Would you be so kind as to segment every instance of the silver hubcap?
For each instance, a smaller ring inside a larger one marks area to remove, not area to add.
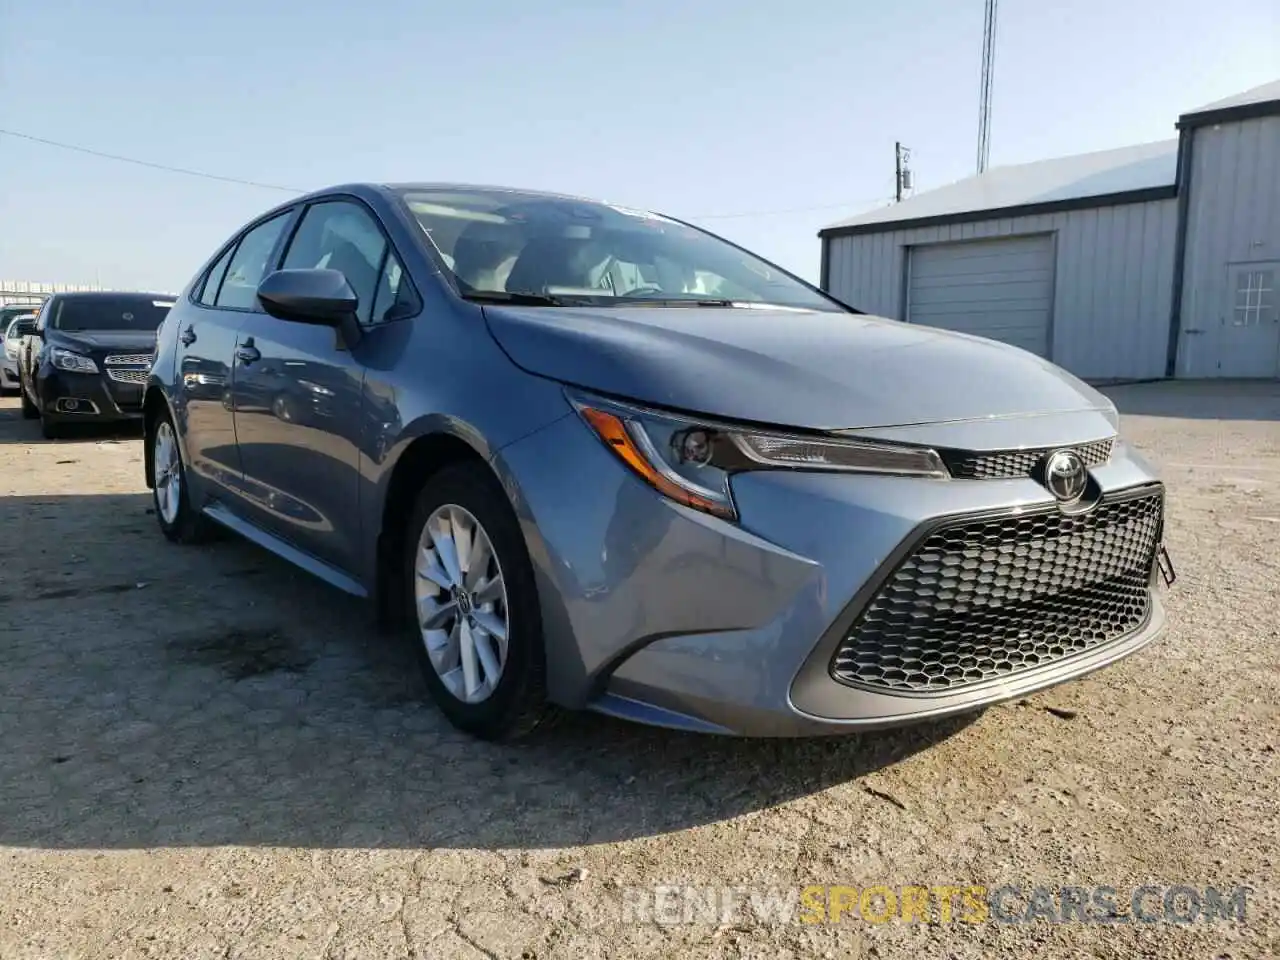
[[[487,533],[474,516],[462,507],[449,504],[437,508],[430,516],[421,535],[416,552],[414,593],[421,635],[432,666],[447,689],[462,702],[478,703],[491,696],[501,677],[507,659],[509,615],[506,590],[501,569]]]
[[[171,524],[175,522],[178,514],[181,488],[181,470],[176,439],[171,425],[167,422],[162,422],[157,431],[154,449],[155,495],[157,506],[161,516],[166,523]]]

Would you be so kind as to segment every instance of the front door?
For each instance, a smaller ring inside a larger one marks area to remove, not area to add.
[[[362,560],[359,500],[359,460],[363,421],[364,359],[384,332],[375,304],[395,259],[377,221],[367,209],[354,200],[336,199],[313,203],[306,209],[283,257],[282,269],[328,268],[342,271],[357,296],[362,340],[348,345],[336,329],[256,315],[241,329],[235,371],[235,424],[246,489],[258,510],[257,521],[287,541],[348,574],[358,577]]]
[[[1280,261],[1230,265],[1229,271],[1229,288],[1231,299],[1222,318],[1219,374],[1225,377],[1268,378],[1280,375],[1280,281]]]

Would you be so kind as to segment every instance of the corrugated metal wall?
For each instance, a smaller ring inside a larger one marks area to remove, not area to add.
[[[1200,128],[1194,130],[1181,318],[1182,328],[1177,375],[1197,377],[1231,375],[1230,363],[1223,363],[1234,348],[1224,340],[1230,333],[1221,321],[1231,307],[1233,291],[1229,286],[1229,263],[1280,262],[1280,117],[1269,117]],[[1187,330],[1204,331],[1188,335]]]
[[[1056,233],[1058,251],[1051,360],[1079,376],[1092,379],[1163,377],[1167,358],[1177,210],[1173,199],[834,238],[829,240],[828,288],[834,295],[865,311],[902,320],[905,288],[905,248],[912,245],[1039,233]]]

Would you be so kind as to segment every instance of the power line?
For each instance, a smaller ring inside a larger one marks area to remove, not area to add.
[[[92,156],[159,170],[228,183],[297,194],[306,193],[302,189],[208,173],[100,151],[72,144],[52,140],[6,129],[0,129],[0,135],[24,140]]]
[[[0,136],[7,136],[91,156],[163,171],[227,183],[296,194],[308,192],[300,188],[220,175],[106,152],[6,129],[0,129]],[[732,219],[775,216],[806,212],[867,206],[888,201],[885,197],[876,197],[867,199],[790,208],[758,211],[698,214],[685,218],[694,220]]]

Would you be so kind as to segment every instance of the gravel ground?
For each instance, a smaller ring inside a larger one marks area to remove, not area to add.
[[[428,703],[406,653],[373,631],[362,606],[234,539],[196,550],[167,545],[150,515],[137,436],[105,434],[45,443],[11,397],[0,400],[0,745],[0,958],[160,957],[583,958],[668,957],[1260,957],[1280,954],[1280,897],[1275,890],[1280,823],[1280,384],[1164,384],[1114,388],[1129,436],[1161,466],[1170,488],[1169,541],[1181,578],[1170,601],[1171,631],[1154,647],[1091,677],[962,721],[873,736],[805,742],[736,742],[634,728],[592,717],[574,718],[527,744],[490,747],[453,733]],[[760,920],[751,908],[690,923],[642,922],[626,912],[636,889],[676,883],[792,890],[808,885],[1113,886],[1124,903],[1143,884],[1252,888],[1244,921],[1145,924],[849,921],[836,925]]]

